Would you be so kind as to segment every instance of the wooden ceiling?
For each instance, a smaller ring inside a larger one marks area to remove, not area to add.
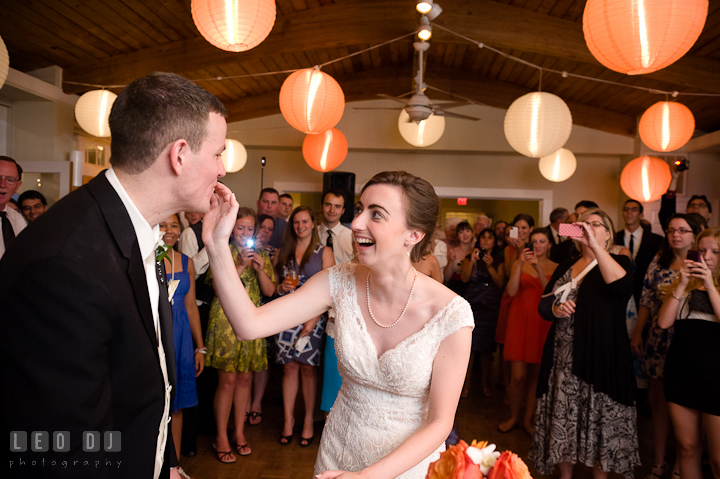
[[[189,0],[3,0],[0,4],[0,34],[8,48],[11,67],[24,72],[56,64],[64,69],[64,92],[79,93],[96,88],[75,84],[122,85],[152,71],[171,71],[192,79],[219,97],[228,108],[229,122],[279,113],[278,93],[286,74],[212,81],[207,79],[311,67],[415,31],[419,22],[414,0],[276,0],[277,20],[269,37],[257,47],[244,53],[227,53],[212,46],[200,36],[191,17]],[[670,67],[646,76],[625,76],[606,69],[594,59],[585,45],[581,24],[585,0],[437,0],[444,10],[434,23],[543,67],[647,88],[685,93],[720,93],[720,0],[711,0],[705,28],[690,53]],[[496,107],[506,108],[520,95],[538,89],[538,71],[435,28],[427,56],[426,84]],[[623,87],[545,72],[541,89],[561,96],[571,108],[574,123],[608,132],[635,135],[637,119],[645,109],[665,96]],[[339,82],[349,102],[376,98],[381,93],[397,96],[411,90],[413,73],[412,36],[322,68]],[[720,131],[720,97],[682,96],[677,98],[694,112],[698,131]],[[438,92],[427,91],[432,100],[451,100]]]

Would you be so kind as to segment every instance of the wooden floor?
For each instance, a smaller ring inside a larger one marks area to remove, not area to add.
[[[212,447],[214,436],[199,436],[197,457],[181,457],[180,464],[194,479],[311,479],[322,426],[322,412],[316,410],[316,441],[308,448],[299,448],[299,435],[297,430],[291,445],[281,446],[278,442],[282,426],[282,401],[279,383],[282,371],[276,367],[271,367],[271,378],[263,405],[263,422],[256,426],[246,426],[246,436],[252,449],[252,455],[244,457],[237,456],[237,461],[232,464],[222,464],[216,460]],[[492,398],[485,398],[480,391],[478,378],[472,378],[470,396],[460,401],[456,419],[461,438],[469,442],[473,439],[486,440],[497,445],[500,450],[511,450],[521,456],[528,464],[533,478],[541,477],[527,459],[531,436],[519,428],[505,435],[497,431],[497,425],[508,417],[509,410],[503,403],[503,389],[496,389]],[[649,417],[640,413],[639,422],[642,467],[635,470],[635,478],[642,479],[650,472],[651,454]],[[575,478],[592,479],[592,471],[587,468],[576,468]],[[298,402],[296,424],[301,423],[302,408]],[[617,479],[623,476],[611,474],[610,478]],[[555,477],[559,476],[556,469]]]

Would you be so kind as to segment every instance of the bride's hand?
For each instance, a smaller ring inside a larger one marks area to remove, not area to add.
[[[229,240],[230,235],[234,226],[239,205],[234,195],[228,187],[220,183],[217,183],[211,201],[211,209],[203,216],[203,228],[202,237],[204,244],[208,247],[210,252],[218,245],[227,245]]]

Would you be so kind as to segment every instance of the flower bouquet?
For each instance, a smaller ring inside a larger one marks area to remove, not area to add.
[[[458,444],[449,446],[447,450],[443,452],[438,460],[430,464],[426,479],[532,479],[527,466],[518,456],[508,451],[500,453],[494,444],[488,445],[486,441],[478,443],[475,439],[470,446],[461,439]]]

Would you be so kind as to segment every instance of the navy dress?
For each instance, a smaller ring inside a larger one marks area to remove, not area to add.
[[[319,366],[322,352],[321,346],[327,319],[327,312],[321,315],[315,327],[310,334],[310,341],[305,347],[300,350],[295,349],[295,343],[304,325],[300,325],[282,332],[276,335],[276,363],[283,364],[296,361],[313,366]],[[299,288],[312,276],[322,270],[322,261],[324,246],[318,245],[311,255],[309,259],[299,273]]]
[[[177,413],[177,410],[196,406],[198,402],[195,369],[193,341],[189,321],[189,317],[185,305],[185,298],[190,288],[190,279],[188,271],[188,259],[186,255],[174,252],[175,258],[181,256],[182,272],[174,272],[174,279],[180,281],[173,295],[172,302],[174,344],[177,376],[175,396],[172,411]],[[173,278],[171,272],[167,277],[168,285]]]

